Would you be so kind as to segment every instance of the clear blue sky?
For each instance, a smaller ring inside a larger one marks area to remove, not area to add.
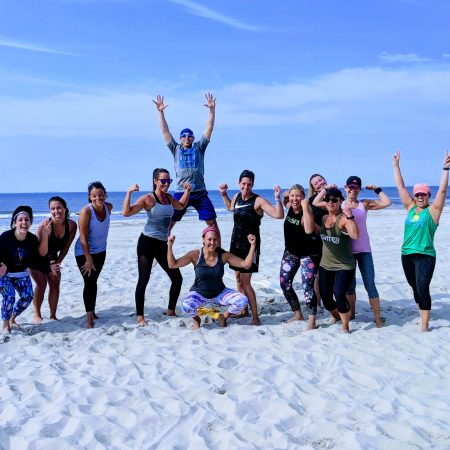
[[[158,92],[166,97],[166,118],[175,136],[183,127],[191,127],[200,138],[208,112],[203,106],[205,92],[210,91],[217,97],[216,126],[206,156],[206,186],[214,190],[222,180],[233,186],[243,168],[255,170],[257,188],[265,188],[277,183],[285,187],[297,182],[306,184],[311,173],[320,172],[329,180],[342,186],[347,176],[357,174],[367,183],[393,185],[391,156],[398,147],[402,152],[402,168],[408,185],[422,180],[437,185],[444,152],[450,145],[450,1],[423,0],[318,0],[226,0],[2,0],[0,7],[0,92],[1,192],[83,191],[94,178],[103,181],[109,190],[126,190],[134,181],[149,190],[153,167],[166,167],[173,172],[173,162],[161,136],[152,100]]]

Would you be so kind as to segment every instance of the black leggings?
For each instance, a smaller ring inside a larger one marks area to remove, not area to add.
[[[106,251],[95,254],[92,254],[91,256],[96,270],[92,270],[90,276],[86,273],[83,275],[84,285],[83,296],[86,312],[91,312],[95,311],[97,292],[97,281],[100,274],[105,261],[106,255]],[[81,267],[86,263],[86,257],[83,255],[79,256],[76,256],[76,261],[81,274]]]
[[[145,291],[150,278],[153,261],[156,259],[160,266],[167,274],[171,281],[171,285],[169,293],[169,298],[168,309],[175,310],[176,304],[180,293],[183,280],[179,269],[169,269],[167,259],[167,241],[163,241],[140,234],[137,247],[138,263],[138,269],[139,277],[135,292],[136,312],[138,316],[144,316]]]
[[[319,267],[319,289],[323,304],[328,311],[338,310],[338,312],[343,314],[350,311],[350,306],[346,296],[346,293],[351,284],[356,270],[343,270],[333,271],[327,270],[322,267]]]
[[[436,258],[432,256],[421,254],[413,254],[409,255],[401,255],[403,269],[409,285],[412,287],[415,301],[419,306],[419,310],[431,310],[431,298],[429,289],[435,266]]]

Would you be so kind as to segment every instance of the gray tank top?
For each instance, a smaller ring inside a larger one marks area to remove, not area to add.
[[[155,204],[149,211],[146,211],[147,215],[147,222],[144,228],[143,233],[145,236],[157,239],[163,241],[167,241],[169,234],[169,228],[174,210],[172,203],[167,204],[162,204],[155,193],[153,193]]]
[[[336,220],[335,225],[328,230],[325,226],[325,221],[323,221],[320,235],[323,243],[322,252],[322,258],[320,262],[320,266],[330,271],[347,270],[351,270],[355,268],[355,260],[352,254],[351,247],[351,239],[349,235],[340,230],[339,226],[339,222],[342,215],[339,215]]]
[[[108,234],[110,223],[110,213],[105,203],[104,207],[106,215],[104,220],[100,221],[97,217],[94,208],[90,202],[89,206],[91,214],[87,239],[90,250],[90,254],[97,254],[106,251]],[[75,256],[80,256],[84,254],[80,241],[80,237],[78,237],[75,246]]]
[[[222,279],[224,275],[224,265],[222,259],[223,250],[220,248],[217,249],[217,260],[214,266],[208,266],[205,261],[203,251],[201,247],[199,260],[195,267],[195,280],[190,290],[196,292],[206,298],[211,299],[217,297],[225,288],[225,286]]]

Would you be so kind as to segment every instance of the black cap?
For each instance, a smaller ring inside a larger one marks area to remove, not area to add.
[[[361,178],[357,176],[351,176],[347,179],[346,184],[346,186],[353,185],[357,185],[360,189],[362,186]]]
[[[343,200],[344,198],[342,192],[337,188],[332,188],[328,190],[326,190],[326,195],[325,193],[324,199],[331,197],[339,198]]]

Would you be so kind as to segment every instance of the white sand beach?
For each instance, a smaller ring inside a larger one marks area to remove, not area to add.
[[[399,262],[405,211],[392,209],[368,214],[368,220],[385,328],[376,329],[359,273],[357,289],[357,318],[351,322],[351,335],[341,334],[339,325],[330,325],[327,311],[318,316],[319,329],[304,333],[305,323],[284,323],[292,314],[278,283],[279,265],[283,250],[283,221],[263,218],[261,269],[253,278],[263,326],[248,326],[250,318],[230,320],[228,328],[219,328],[211,319],[196,332],[190,330],[191,321],[177,309],[178,317],[169,319],[164,315],[170,282],[159,266],[154,268],[147,291],[145,312],[150,327],[136,328],[134,312],[134,292],[137,279],[136,245],[143,221],[114,222],[111,226],[106,262],[99,281],[97,311],[100,318],[93,330],[86,330],[81,279],[72,250],[64,262],[57,322],[46,320],[41,326],[32,325],[32,305],[18,320],[24,331],[14,331],[0,343],[1,368],[0,387],[0,450],[125,449],[437,449],[450,449],[450,294],[449,285],[450,211],[444,211],[436,236],[437,264],[431,287],[433,303],[431,333],[419,333],[419,315]],[[203,223],[187,217],[174,230],[176,256],[200,245]],[[231,215],[220,221],[224,247],[228,247],[232,225]],[[184,279],[182,293],[187,293],[193,280],[193,266],[182,269]],[[234,273],[226,268],[225,284],[234,288]],[[43,314],[48,318],[48,305],[44,303]]]

